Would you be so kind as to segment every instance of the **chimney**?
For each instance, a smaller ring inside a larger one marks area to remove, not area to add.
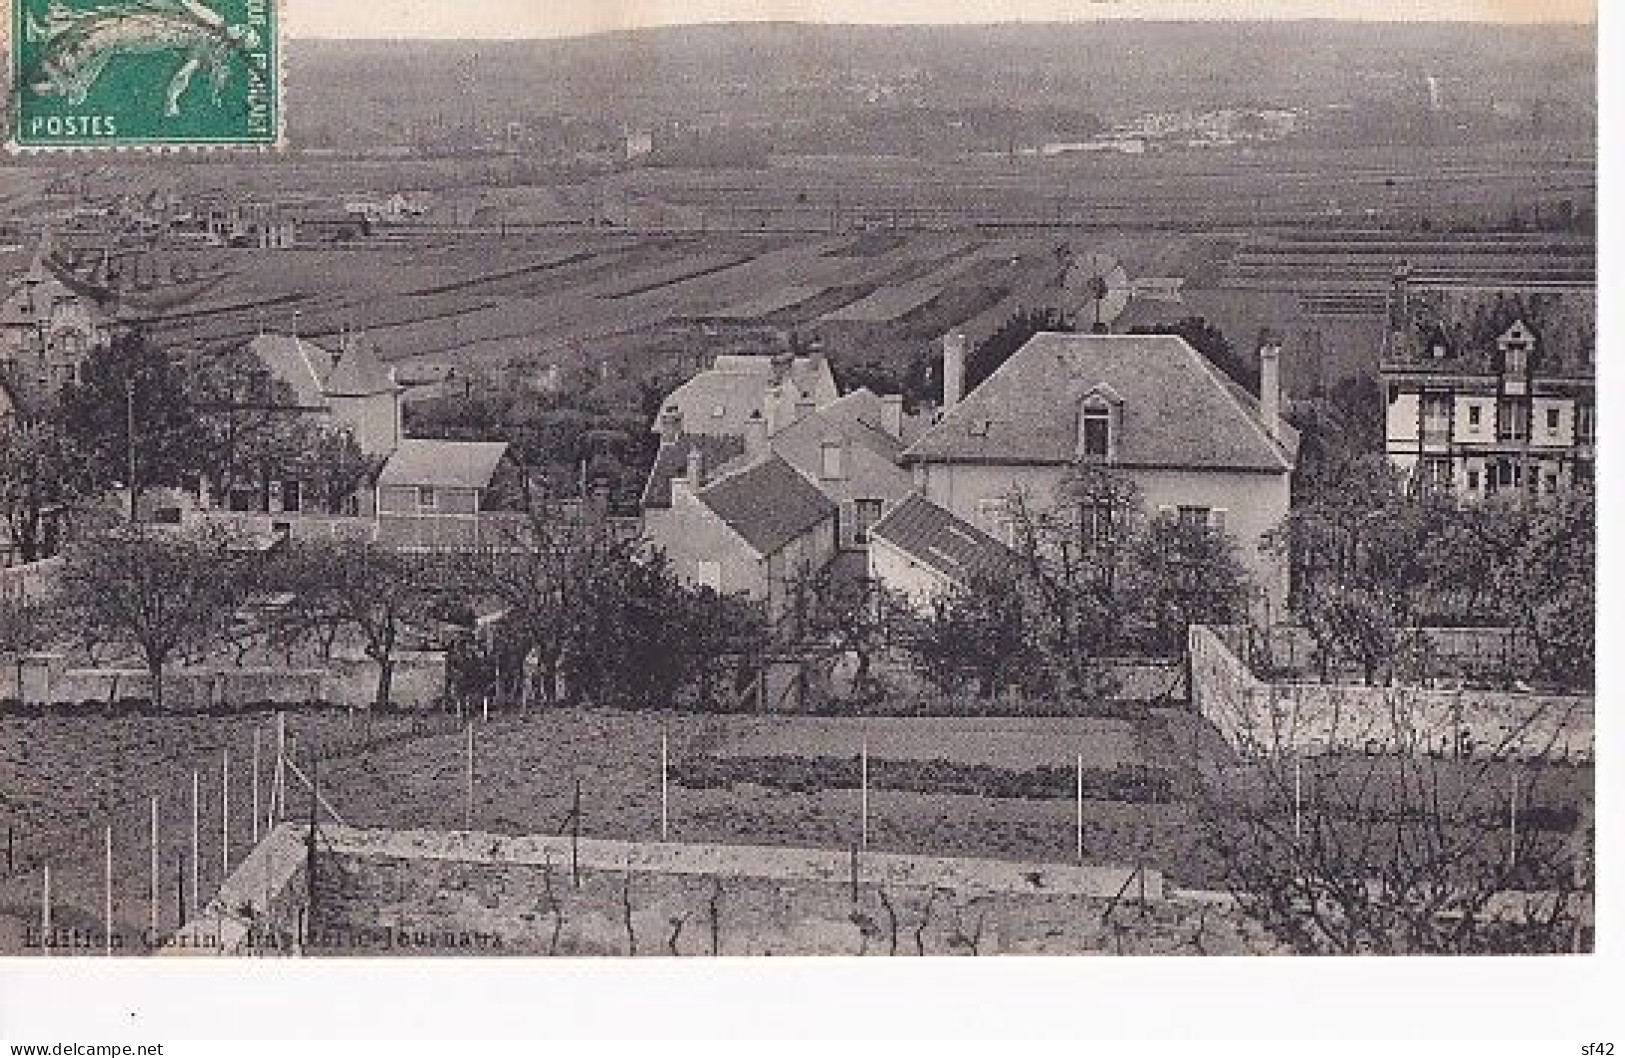
[[[766,452],[768,448],[769,429],[767,420],[760,411],[752,413],[745,425],[745,443],[747,455],[754,457]]]
[[[902,395],[886,395],[882,398],[882,427],[885,432],[894,439],[901,440],[904,410]]]
[[[686,483],[690,489],[697,492],[704,486],[704,455],[697,443],[688,451],[686,467]]]
[[[968,352],[968,340],[963,332],[953,331],[943,337],[943,379],[942,408],[945,413],[958,404],[964,395],[964,377],[966,360]]]
[[[663,444],[673,443],[682,437],[684,431],[683,414],[681,410],[675,406],[668,406],[661,412],[658,422],[658,428]]]
[[[1261,332],[1258,356],[1260,366],[1259,385],[1259,399],[1260,415],[1267,430],[1272,438],[1279,441],[1282,435],[1281,418],[1281,346],[1278,338],[1269,331]]]
[[[773,355],[771,359],[770,377],[773,386],[782,386],[789,378],[794,361],[794,353],[782,352]]]
[[[774,384],[768,387],[764,395],[762,412],[770,435],[787,425],[784,390],[782,385]]]

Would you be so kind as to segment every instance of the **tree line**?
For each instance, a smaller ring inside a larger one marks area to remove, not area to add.
[[[302,505],[326,513],[344,513],[357,491],[376,476],[379,466],[362,452],[348,432],[298,412],[296,396],[244,349],[174,355],[159,348],[143,331],[130,328],[91,353],[55,402],[0,422],[0,519],[23,562],[49,557],[63,536],[113,514],[101,502],[110,490],[123,489],[134,498],[160,488],[198,489],[204,482],[225,500],[236,494],[249,505],[264,509],[274,483],[300,482]]]

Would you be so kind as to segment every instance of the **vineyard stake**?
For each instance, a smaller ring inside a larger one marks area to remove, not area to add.
[[[475,735],[473,723],[470,719],[466,729],[466,789],[465,812],[465,830],[472,830],[474,810],[475,762]]]
[[[49,956],[51,943],[51,872],[50,865],[46,863],[43,870],[43,880],[41,914],[41,950],[43,955]]]
[[[860,748],[860,843],[863,848],[867,848],[868,842],[868,778],[869,764],[866,737],[862,742]]]
[[[200,885],[200,774],[195,769],[192,774],[191,857],[191,890],[189,908],[191,917],[195,917],[198,910],[198,896]]]
[[[112,956],[114,948],[113,931],[113,842],[111,825],[106,825],[104,832],[104,930],[105,952],[106,956]]]
[[[230,873],[230,754],[229,749],[224,749],[222,754],[221,789],[222,794],[221,821],[221,834],[222,844],[221,855],[222,869],[221,878],[223,883]]]
[[[1077,758],[1076,769],[1076,857],[1079,864],[1084,863],[1084,757],[1080,753]]]
[[[149,925],[155,942],[159,928],[160,875],[159,830],[159,798],[155,795],[150,798],[150,828]]]
[[[660,832],[662,842],[667,841],[669,836],[669,803],[668,780],[668,763],[669,757],[668,736],[664,728],[661,733],[660,752]]]
[[[261,733],[258,725],[252,732],[251,755],[251,842],[257,846],[259,840],[260,826],[260,767]]]

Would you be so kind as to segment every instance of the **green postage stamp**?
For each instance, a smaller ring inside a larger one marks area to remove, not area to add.
[[[279,0],[11,0],[11,145],[18,149],[95,148],[275,147],[281,144],[283,125]]]

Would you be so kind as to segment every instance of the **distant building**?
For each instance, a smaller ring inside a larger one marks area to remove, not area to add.
[[[1266,599],[1277,611],[1286,604],[1287,572],[1284,563],[1259,545],[1288,513],[1297,449],[1297,433],[1280,418],[1279,347],[1262,347],[1261,396],[1246,392],[1179,337],[1041,333],[1033,338],[969,395],[961,395],[966,343],[957,335],[945,340],[943,418],[902,454],[923,496],[982,533],[1008,544],[1015,538],[1010,499],[1018,490],[1045,506],[1078,464],[1096,464],[1115,470],[1134,483],[1147,510],[1210,525],[1235,539],[1238,555]]]
[[[624,157],[627,162],[637,162],[647,158],[654,153],[654,136],[652,131],[646,128],[628,130],[624,135]]]
[[[1596,424],[1594,290],[1535,290],[1414,284],[1403,269],[1392,284],[1387,343],[1382,357],[1388,456],[1420,487],[1449,491],[1471,499],[1502,493],[1547,494],[1594,480]]]
[[[400,401],[403,392],[369,340],[361,336],[350,336],[334,351],[293,335],[263,334],[250,341],[245,349],[276,381],[285,385],[292,396],[293,409],[350,432],[365,455],[382,459],[395,451],[402,439]]]
[[[650,429],[661,433],[663,417],[676,411],[685,433],[744,437],[751,416],[763,416],[770,433],[793,421],[800,412],[819,409],[835,401],[840,394],[830,367],[824,355],[797,356],[785,353],[774,356],[717,355],[712,367],[695,375],[668,396]]]
[[[233,247],[278,250],[295,248],[298,240],[298,225],[293,212],[276,203],[254,202],[238,202],[212,205],[204,215],[204,230],[222,245]]]
[[[50,264],[51,241],[49,235],[43,236],[28,271],[10,286],[0,306],[0,373],[8,378],[16,395],[26,400],[52,401],[63,387],[78,380],[80,368],[90,353],[110,340],[109,320],[87,289],[56,271]]]

